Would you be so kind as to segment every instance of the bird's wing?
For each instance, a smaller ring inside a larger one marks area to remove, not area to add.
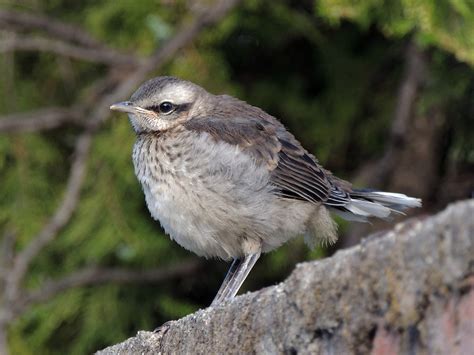
[[[322,203],[336,205],[347,203],[347,194],[342,191],[338,197],[339,188],[331,182],[332,175],[321,167],[313,156],[309,154],[293,136],[285,129],[283,125],[270,116],[270,118],[243,118],[235,117],[231,119],[218,117],[211,117],[193,118],[184,124],[186,129],[202,132],[207,132],[217,141],[222,141],[238,146],[246,153],[251,155],[258,162],[266,165],[271,175],[271,183],[276,186],[275,192],[279,195],[286,198],[304,200],[314,203]]]

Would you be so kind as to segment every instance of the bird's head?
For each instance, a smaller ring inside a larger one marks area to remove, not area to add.
[[[199,111],[202,107],[205,100],[210,94],[200,87],[190,82],[172,77],[163,76],[165,77],[157,77],[148,81],[141,85],[137,91],[132,95],[129,101],[120,102],[110,106],[109,109],[128,113],[132,125],[136,133],[160,131],[164,131],[172,128],[184,123],[193,116],[193,112]]]

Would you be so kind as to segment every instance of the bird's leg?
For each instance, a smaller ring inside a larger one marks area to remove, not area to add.
[[[256,253],[245,256],[243,259],[235,258],[218,292],[211,305],[214,306],[220,303],[225,300],[233,298],[237,293],[243,283],[253,267],[260,256],[260,252]]]
[[[215,305],[220,302],[224,299],[223,296],[227,292],[227,288],[231,279],[234,277],[236,271],[239,266],[243,261],[243,259],[237,258],[235,258],[232,263],[214,299],[211,305]]]

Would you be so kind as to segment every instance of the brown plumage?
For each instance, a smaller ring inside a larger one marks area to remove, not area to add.
[[[277,119],[258,108],[226,95],[214,96],[193,83],[170,77],[158,77],[143,84],[132,97],[130,101],[113,105],[111,109],[127,112],[137,136],[133,157],[135,172],[143,187],[148,207],[153,217],[159,220],[167,233],[182,246],[202,256],[235,260],[214,301],[215,304],[234,296],[262,252],[273,250],[288,240],[302,234],[309,245],[314,245],[316,241],[333,242],[337,239],[336,227],[327,210],[338,213],[347,219],[365,221],[370,217],[386,218],[393,212],[399,212],[406,208],[420,206],[420,200],[399,194],[367,190],[353,190],[350,183],[336,177],[322,167],[318,162]]]

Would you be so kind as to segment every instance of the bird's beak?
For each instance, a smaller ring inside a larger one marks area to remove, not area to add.
[[[138,107],[133,104],[133,103],[129,101],[126,101],[122,102],[116,103],[110,106],[111,111],[112,110],[129,113],[134,113],[136,112]]]

